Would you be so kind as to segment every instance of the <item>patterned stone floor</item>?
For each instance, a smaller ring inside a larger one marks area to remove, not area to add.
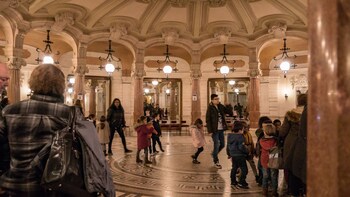
[[[211,154],[213,145],[210,135],[206,136],[207,144],[198,159],[202,164],[192,164],[191,156],[196,150],[192,145],[190,136],[185,134],[180,136],[172,133],[165,132],[161,138],[165,152],[161,152],[152,158],[152,165],[136,164],[136,136],[131,136],[127,137],[128,148],[134,151],[129,154],[124,154],[119,136],[116,135],[113,143],[114,155],[108,158],[111,168],[116,189],[116,196],[131,197],[157,196],[166,197],[199,197],[208,196],[212,197],[243,196],[252,197],[261,196],[261,189],[255,182],[255,178],[249,166],[248,167],[249,171],[247,179],[250,189],[231,188],[229,174],[230,176],[231,162],[227,158],[225,150],[218,155],[223,168],[217,170],[213,165]]]

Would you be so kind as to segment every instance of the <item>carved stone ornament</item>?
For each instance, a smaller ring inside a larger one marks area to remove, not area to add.
[[[261,75],[261,71],[258,69],[250,69],[248,72],[248,76],[252,78],[255,78]]]
[[[14,8],[20,7],[19,6],[19,5],[27,1],[25,0],[0,0],[0,2],[4,2],[8,3],[9,7]]]
[[[283,38],[285,37],[285,33],[287,29],[287,25],[283,22],[279,21],[274,21],[276,22],[273,22],[269,24],[268,25],[268,29],[269,27],[268,32],[269,34],[273,34],[275,38]]]
[[[191,73],[191,78],[196,79],[200,78],[201,76],[202,78],[202,72],[201,74],[200,70],[199,70],[195,69],[197,70],[192,70]]]
[[[300,76],[295,76],[291,77],[290,82],[292,86],[292,90],[293,89],[296,87],[308,87],[308,80],[307,75],[303,74],[298,75]]]
[[[186,7],[188,5],[189,1],[190,0],[168,0],[173,7]]]
[[[20,68],[27,65],[27,64],[25,60],[22,58],[15,57],[7,59],[9,60],[8,63],[8,67],[11,69],[22,69]]]
[[[67,12],[61,12],[56,14],[55,17],[55,23],[52,25],[51,30],[53,31],[60,32],[68,25],[73,25],[74,23],[74,14],[70,12],[66,11]]]
[[[123,23],[112,23],[110,27],[110,39],[115,41],[120,39],[120,37],[126,35],[127,33],[127,25]]]
[[[220,44],[227,44],[229,39],[230,36],[231,38],[231,33],[232,33],[231,29],[226,27],[220,27],[215,30],[214,37],[218,39]]]
[[[221,7],[226,5],[226,0],[208,0],[210,8],[211,7]]]
[[[173,45],[178,38],[179,38],[179,34],[177,29],[175,28],[165,28],[161,31],[163,31],[162,36],[162,37],[167,45]]]

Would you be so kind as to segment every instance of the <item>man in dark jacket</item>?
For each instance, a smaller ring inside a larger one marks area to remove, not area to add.
[[[206,121],[208,133],[211,133],[214,144],[214,148],[212,153],[214,164],[216,168],[221,169],[222,167],[219,162],[218,155],[219,152],[225,147],[224,132],[227,128],[226,122],[225,119],[225,107],[219,102],[219,98],[217,94],[212,94],[211,97],[211,101],[207,109],[206,116]]]

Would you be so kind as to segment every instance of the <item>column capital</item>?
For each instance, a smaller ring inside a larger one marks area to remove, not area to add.
[[[191,69],[191,78],[196,79],[200,78],[201,76],[202,78],[202,74],[200,70],[200,69]]]
[[[20,67],[26,66],[27,63],[26,62],[23,58],[12,56],[14,57],[9,58],[9,62],[8,60],[7,64],[10,70],[11,69],[18,69],[18,70],[22,68]]]
[[[74,66],[74,73],[80,74],[83,75],[89,72],[89,70],[86,64],[86,58],[77,58],[76,66]]]
[[[251,78],[255,78],[261,76],[261,70],[259,69],[249,69],[248,72],[248,76]]]

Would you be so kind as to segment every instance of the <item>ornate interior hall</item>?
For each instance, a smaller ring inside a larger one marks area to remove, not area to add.
[[[259,117],[265,116],[282,121],[287,111],[295,107],[298,94],[308,92],[308,128],[307,145],[308,162],[307,177],[308,181],[307,196],[348,196],[350,192],[350,169],[347,165],[350,155],[349,131],[350,123],[350,52],[348,44],[350,37],[350,0],[136,0],[0,0],[0,62],[6,62],[10,71],[9,87],[1,98],[7,96],[12,103],[27,99],[32,94],[27,83],[31,72],[37,65],[49,60],[58,66],[66,75],[65,104],[72,105],[77,100],[82,100],[85,116],[91,114],[104,115],[114,98],[119,98],[125,110],[126,123],[131,131],[137,118],[147,112],[147,106],[159,105],[162,113],[162,122],[170,131],[166,137],[167,151],[156,157],[158,164],[145,168],[132,163],[134,155],[118,155],[108,158],[114,174],[117,193],[121,196],[133,195],[124,185],[140,184],[135,189],[136,196],[199,196],[192,191],[207,191],[206,196],[259,196],[262,188],[253,186],[249,191],[232,191],[227,185],[229,163],[223,164],[226,168],[218,172],[211,169],[210,157],[204,157],[202,164],[197,167],[187,163],[190,146],[187,135],[176,136],[171,133],[179,129],[183,131],[199,117],[204,120],[211,94],[217,94],[222,104],[234,106],[242,104],[242,114],[235,115],[249,118],[252,129],[256,129]],[[166,185],[152,177],[158,174],[166,177]],[[139,176],[148,176],[145,182],[133,181]],[[171,193],[159,193],[158,186]],[[129,143],[135,143],[134,137],[129,137]],[[206,152],[211,149],[209,142]],[[253,177],[248,177],[249,181],[253,182]],[[208,184],[210,180],[218,184]],[[178,165],[172,164],[179,159]]]

